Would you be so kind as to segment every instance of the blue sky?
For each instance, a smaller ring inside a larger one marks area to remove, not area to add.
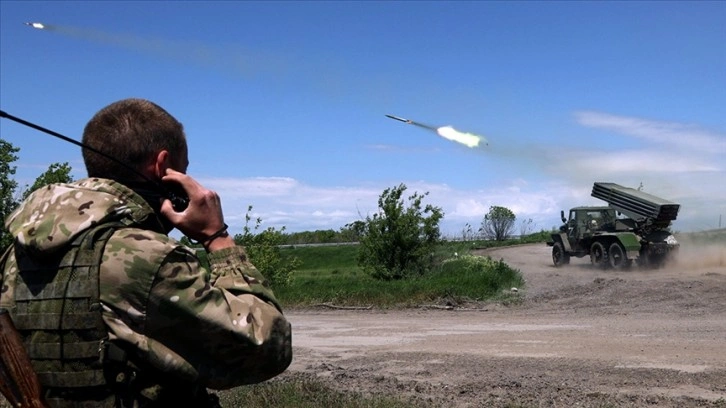
[[[119,98],[142,97],[160,104],[184,124],[190,147],[189,173],[220,194],[227,222],[235,233],[241,231],[249,204],[265,226],[297,231],[338,228],[375,212],[378,198],[384,189],[404,183],[410,192],[429,193],[425,201],[444,209],[443,233],[457,237],[468,223],[476,230],[491,205],[512,208],[520,222],[532,218],[535,231],[559,225],[559,211],[573,206],[604,204],[589,196],[594,181],[614,181],[682,204],[674,230],[697,231],[726,226],[726,29],[726,2],[232,2],[0,1],[0,6],[0,107],[7,112],[79,140],[85,124],[96,111]],[[0,137],[20,148],[17,177],[21,183],[30,183],[52,162],[69,162],[77,179],[85,176],[79,148],[4,119],[0,123]],[[447,126],[486,137],[490,145],[471,149],[420,128],[385,118],[388,113],[438,127]],[[35,30],[21,23],[39,22],[54,26],[54,30]]]

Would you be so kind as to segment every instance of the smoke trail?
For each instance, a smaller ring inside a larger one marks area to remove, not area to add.
[[[210,68],[226,71],[237,74],[251,74],[263,72],[281,72],[288,64],[284,64],[277,58],[258,54],[254,55],[238,48],[232,49],[228,46],[224,48],[218,48],[196,41],[172,41],[160,38],[142,37],[137,35],[120,33],[111,33],[95,29],[40,23],[26,23],[34,28],[86,41],[118,47],[133,51],[142,52],[157,57],[166,58]]]

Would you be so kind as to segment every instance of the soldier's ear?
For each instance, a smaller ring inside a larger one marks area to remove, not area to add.
[[[171,157],[167,150],[162,150],[157,153],[154,163],[154,171],[156,178],[161,179],[166,173],[166,169],[172,168]]]

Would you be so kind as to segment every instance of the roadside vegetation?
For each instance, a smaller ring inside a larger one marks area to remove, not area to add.
[[[296,264],[295,269],[284,285],[274,285],[275,294],[286,308],[318,306],[376,308],[433,306],[454,307],[476,302],[497,301],[510,302],[524,283],[521,274],[500,260],[471,255],[471,250],[511,243],[544,242],[547,233],[529,234],[515,241],[510,238],[515,218],[511,211],[493,206],[481,224],[484,237],[491,236],[493,240],[484,239],[471,241],[446,241],[441,238],[438,225],[443,216],[442,209],[423,202],[427,194],[414,193],[405,198],[406,185],[400,185],[383,191],[378,202],[379,211],[356,224],[347,226],[360,240],[354,245],[275,247],[280,259],[279,264]],[[504,227],[498,228],[491,227],[501,222]],[[251,256],[253,263],[258,264],[258,260]]]
[[[414,401],[392,396],[377,395],[373,396],[360,394],[356,392],[342,392],[334,389],[322,382],[314,379],[275,379],[261,384],[236,388],[236,389],[219,393],[221,405],[225,407],[243,407],[241,406],[276,408],[317,408],[321,407],[332,408],[420,408],[429,406],[423,401]]]
[[[470,255],[466,250],[453,251],[444,244],[439,250],[439,259],[427,274],[413,278],[386,281],[373,278],[367,274],[356,263],[359,245],[338,246],[289,248],[282,251],[284,257],[295,257],[301,261],[301,267],[294,272],[290,284],[274,288],[276,295],[286,308],[305,307],[325,305],[380,308],[401,307],[414,307],[426,305],[458,305],[495,299],[507,302],[512,295],[511,288],[522,288],[523,281],[520,273],[500,260]]]
[[[253,219],[248,208],[247,225],[242,234],[234,235],[237,243],[246,247],[253,263],[270,281],[278,299],[286,309],[316,307],[359,308],[464,307],[475,303],[492,302],[510,303],[519,300],[518,290],[525,286],[521,274],[500,260],[472,255],[472,251],[494,247],[545,242],[549,237],[549,231],[523,234],[528,228],[521,227],[519,237],[512,237],[513,213],[498,207],[492,207],[478,234],[471,233],[471,226],[459,240],[444,240],[439,233],[438,223],[443,215],[440,209],[423,203],[426,194],[414,193],[404,200],[405,184],[384,191],[379,200],[379,212],[359,221],[347,225],[338,232],[332,230],[309,232],[302,235],[314,239],[314,243],[290,244],[290,234],[271,228],[260,230],[261,219]],[[506,228],[495,227],[496,234],[484,234],[485,226],[504,221]],[[200,257],[205,258],[204,251],[199,251]],[[521,225],[528,227],[530,221]]]

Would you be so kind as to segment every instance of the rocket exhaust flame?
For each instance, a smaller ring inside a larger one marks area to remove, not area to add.
[[[392,119],[433,131],[441,137],[464,145],[470,148],[476,148],[484,145],[488,146],[488,141],[484,137],[475,134],[457,131],[457,130],[450,126],[438,127],[438,128],[419,123],[417,122],[392,115],[386,114],[385,116]]]
[[[479,147],[482,143],[488,146],[488,142],[484,137],[480,136],[470,133],[460,132],[453,128],[454,127],[446,126],[437,129],[437,133],[442,137],[446,139],[454,141],[462,144],[470,148]]]
[[[46,28],[44,24],[40,23],[36,23],[26,22],[24,24],[33,28],[38,29],[44,29]]]

